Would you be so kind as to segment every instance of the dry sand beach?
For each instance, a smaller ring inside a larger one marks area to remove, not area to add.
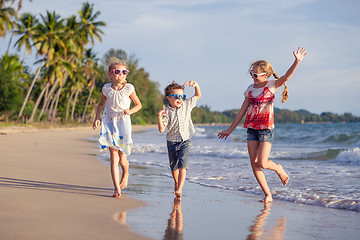
[[[129,231],[128,226],[120,224],[112,219],[115,213],[138,207],[144,206],[144,202],[125,197],[116,200],[111,197],[113,191],[108,167],[96,158],[96,154],[92,149],[94,144],[86,140],[88,137],[97,136],[98,133],[89,127],[80,129],[45,129],[41,130],[16,128],[0,129],[0,223],[0,239],[120,239],[148,239]]]
[[[360,229],[360,214],[356,212],[287,202],[278,200],[268,205],[258,202],[259,196],[233,191],[228,191],[186,182],[181,202],[175,201],[172,192],[172,179],[164,174],[163,169],[152,166],[130,164],[130,174],[129,185],[120,199],[111,198],[113,190],[109,171],[106,163],[98,159],[95,142],[87,139],[97,139],[98,133],[90,128],[33,130],[14,129],[0,129],[0,208],[0,239],[151,239],[310,239],[359,239]],[[142,136],[140,131],[149,128],[134,126],[134,139]],[[136,152],[128,158],[137,158]]]

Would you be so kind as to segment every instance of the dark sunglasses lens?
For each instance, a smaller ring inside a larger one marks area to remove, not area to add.
[[[129,71],[128,70],[124,70],[121,72],[125,75],[128,75],[129,73]]]
[[[174,94],[174,98],[177,99],[183,98],[181,99],[185,100],[186,96],[187,95]]]
[[[120,70],[114,70],[115,75],[116,74],[120,74]]]

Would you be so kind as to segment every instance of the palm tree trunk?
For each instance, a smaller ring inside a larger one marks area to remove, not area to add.
[[[61,93],[62,90],[65,85],[66,82],[69,76],[69,72],[66,72],[64,75],[63,79],[62,84],[58,90],[57,94],[56,95],[56,101],[55,106],[53,110],[52,117],[52,119],[55,119],[56,118],[58,105],[59,100]]]
[[[57,92],[55,96],[55,103],[53,108],[49,115],[50,115],[50,121],[54,121],[57,115],[57,108],[61,92],[62,88],[63,87],[60,87]]]
[[[33,79],[31,84],[28,90],[27,94],[25,98],[22,106],[18,116],[19,118],[21,117],[27,102],[29,98],[30,94],[37,79],[39,75],[41,69],[45,61],[45,59],[43,59],[39,68],[38,68],[34,78]]]
[[[71,102],[73,95],[75,91],[73,90],[72,90],[68,100],[67,106],[66,110],[65,123],[67,123],[69,112]]]
[[[87,108],[91,98],[92,93],[94,89],[94,85],[92,85],[89,91],[89,94],[84,108],[81,120],[81,122],[86,122],[86,118],[85,120]]]
[[[96,106],[93,106],[92,110],[93,109],[90,116],[90,121],[95,118],[96,112]]]
[[[80,90],[77,90],[74,98],[72,109],[71,117],[72,123],[74,120],[74,113],[75,109],[78,96],[80,92]]]
[[[48,108],[50,101],[54,94],[56,88],[59,82],[59,78],[57,78],[53,85],[52,86],[52,87],[49,93],[45,98],[45,101],[42,109],[39,115],[38,120],[39,122],[40,120],[42,116],[42,115],[47,108]]]
[[[46,111],[48,117],[48,121],[52,121],[52,119],[53,111],[56,100],[56,95],[58,94],[55,94],[55,98],[54,96],[50,101],[51,103],[48,105],[50,106]]]
[[[29,119],[29,121],[31,124],[34,120],[35,115],[42,98],[43,98],[45,91],[47,92],[49,87],[49,83],[47,82],[45,85],[38,98],[33,109],[31,116]]]

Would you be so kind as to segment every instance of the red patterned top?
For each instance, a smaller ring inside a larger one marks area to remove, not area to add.
[[[262,91],[259,96],[254,96],[253,90],[258,91],[262,89],[255,89],[253,84],[249,86],[249,87],[245,93],[245,97],[249,97],[250,103],[248,108],[246,117],[244,125],[244,128],[250,128],[258,130],[269,129],[274,129],[274,110],[273,103],[274,101],[276,88],[275,87],[275,81],[269,81]]]

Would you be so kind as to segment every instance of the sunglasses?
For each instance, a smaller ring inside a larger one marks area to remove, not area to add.
[[[121,73],[124,75],[128,75],[130,73],[128,72],[130,71],[126,70],[113,69],[113,71],[112,69],[110,73],[113,73],[117,75]]]
[[[255,78],[258,78],[258,76],[266,75],[268,73],[254,73],[251,71],[250,70],[250,75]]]
[[[167,96],[170,97],[172,96],[176,99],[180,99],[181,97],[184,101],[186,99],[186,95],[174,94],[169,95]]]

